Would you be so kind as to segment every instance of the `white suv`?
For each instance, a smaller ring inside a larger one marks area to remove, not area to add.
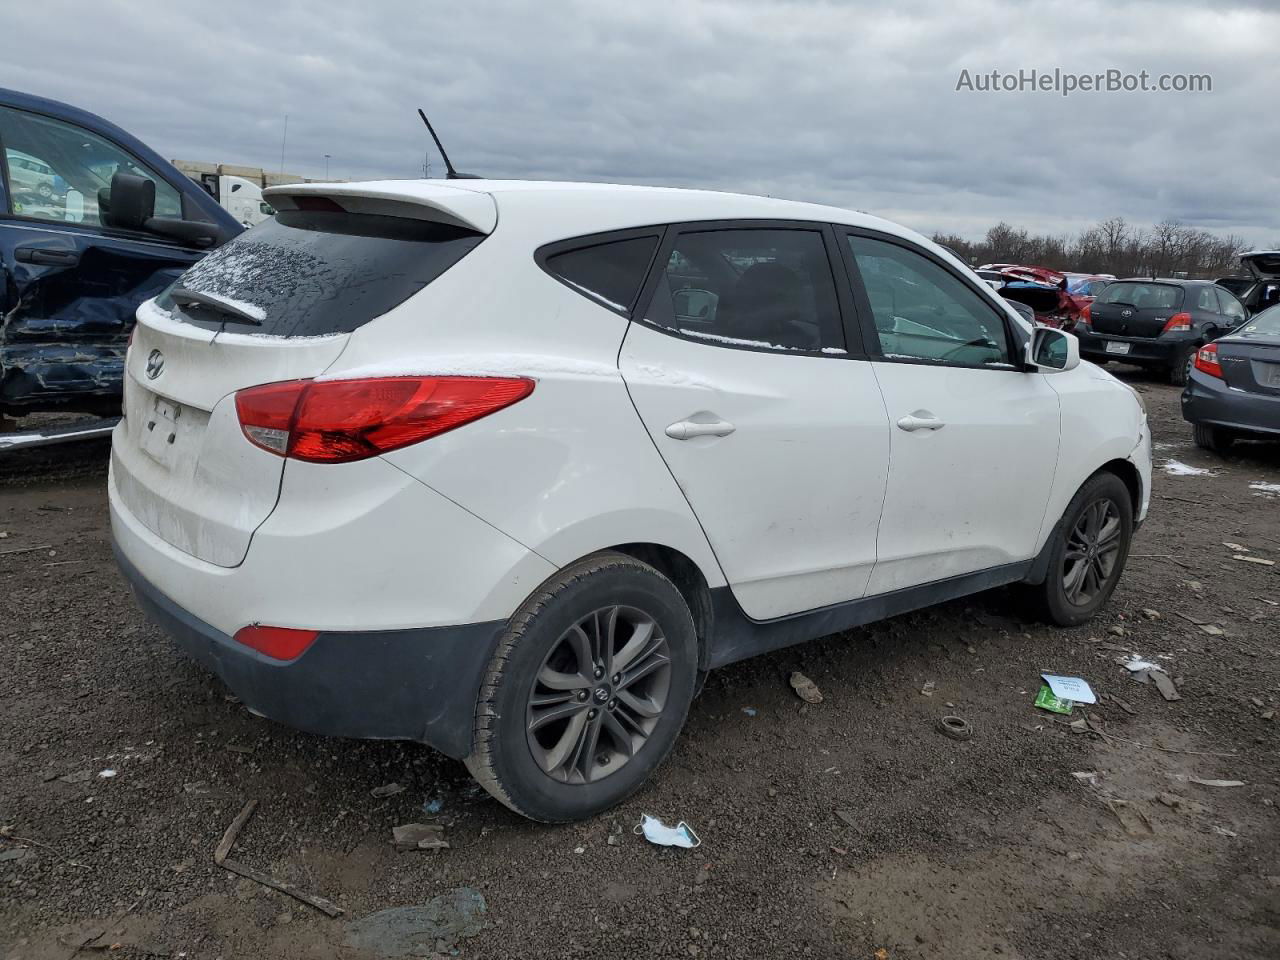
[[[1079,357],[1074,337],[1028,327],[966,267],[925,238],[877,218],[822,206],[719,193],[619,186],[458,180],[281,186],[267,193],[278,215],[211,254],[138,312],[108,485],[118,561],[147,611],[255,712],[321,734],[419,740],[464,761],[489,792],[522,815],[555,822],[596,814],[634,791],[671,750],[703,672],[733,661],[1001,584],[1024,583],[1053,622],[1075,625],[1093,615],[1113,592],[1151,488],[1147,416],[1133,391]]]

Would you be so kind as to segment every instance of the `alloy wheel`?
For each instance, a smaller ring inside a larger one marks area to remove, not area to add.
[[[620,769],[641,749],[657,725],[666,705],[671,681],[671,658],[667,640],[654,618],[631,606],[610,606],[595,610],[568,628],[552,646],[531,684],[526,711],[527,742],[537,765],[549,776],[562,783],[577,784],[596,782]]]
[[[1069,602],[1077,606],[1087,606],[1104,591],[1117,569],[1121,546],[1122,520],[1117,505],[1108,498],[1095,500],[1083,510],[1067,540],[1062,572],[1064,592]]]

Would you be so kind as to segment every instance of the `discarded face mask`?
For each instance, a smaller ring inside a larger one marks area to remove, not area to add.
[[[643,834],[647,840],[656,845],[694,848],[700,845],[701,841],[694,832],[685,822],[681,821],[674,827],[667,826],[660,819],[642,813],[642,821],[634,827],[634,832]]]

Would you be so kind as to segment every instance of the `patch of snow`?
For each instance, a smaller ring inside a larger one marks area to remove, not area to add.
[[[698,375],[687,371],[670,369],[660,365],[653,364],[637,363],[636,370],[644,377],[646,381],[663,383],[675,386],[688,386],[709,389],[713,389],[713,385]]]
[[[586,287],[576,283],[561,276],[557,275],[563,282],[589,297],[601,303],[624,313],[627,313],[627,308],[620,304],[614,302],[594,291]]]
[[[198,292],[203,296],[216,301],[244,314],[259,322],[265,320],[266,314],[263,308],[253,303],[210,291],[192,291]]]
[[[1162,466],[1165,472],[1170,475],[1177,476],[1209,476],[1214,475],[1212,471],[1208,469],[1191,466],[1176,460],[1168,459]]]
[[[1248,485],[1251,490],[1259,491],[1266,494],[1280,494],[1280,484],[1260,482],[1255,482]]]
[[[805,348],[776,344],[767,341],[737,338],[692,329],[680,328],[679,332],[685,335],[704,340],[730,345],[738,346],[761,347],[776,350],[794,352],[813,352]],[[842,348],[826,347],[820,351],[825,354],[833,354],[844,355],[848,352]]]
[[[823,354],[836,355],[847,355],[847,349],[836,347],[824,347],[820,350]]]
[[[540,376],[564,376],[603,379],[621,379],[618,368],[612,365],[573,358],[532,354],[442,354],[437,356],[403,357],[323,374],[316,380],[337,380],[373,377],[414,376],[527,376],[536,378]]]

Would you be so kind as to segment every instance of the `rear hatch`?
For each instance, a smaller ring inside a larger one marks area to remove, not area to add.
[[[143,304],[126,364],[124,418],[113,442],[113,476],[122,504],[148,529],[183,552],[223,567],[242,563],[254,531],[270,514],[276,503],[286,460],[250,444],[242,435],[234,404],[235,391],[258,384],[317,377],[340,356],[351,333],[421,290],[475,248],[494,223],[469,215],[478,197],[493,205],[486,195],[414,184],[419,196],[397,199],[359,194],[357,185],[344,185],[326,196],[313,186],[271,196],[279,213],[190,268],[163,296]],[[451,211],[449,193],[465,198]]]
[[[1260,279],[1273,279],[1280,278],[1280,251],[1253,251],[1239,255],[1241,262],[1253,277]]]
[[[1106,335],[1136,338],[1158,338],[1170,317],[1182,310],[1184,291],[1181,286],[1157,281],[1126,281],[1113,282],[1107,285],[1093,302],[1090,309],[1090,318],[1095,332]]]

